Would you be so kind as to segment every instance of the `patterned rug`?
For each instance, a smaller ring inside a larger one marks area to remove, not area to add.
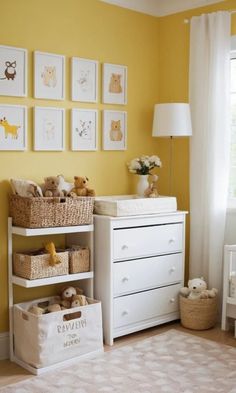
[[[218,393],[236,393],[236,349],[174,330],[170,330],[166,333],[149,338],[100,355],[95,359],[88,359],[72,366],[34,377],[26,381],[0,389],[0,393],[122,393],[207,393],[211,392]]]

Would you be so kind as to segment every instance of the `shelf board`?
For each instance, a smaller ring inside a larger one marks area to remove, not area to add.
[[[12,283],[22,287],[29,288],[60,283],[86,279],[90,279],[94,277],[94,273],[92,272],[85,272],[83,273],[71,274],[46,278],[30,280],[13,275],[12,278]]]
[[[17,235],[24,236],[35,236],[44,235],[63,234],[70,233],[87,232],[91,232],[94,230],[94,226],[95,225],[92,224],[88,225],[82,225],[76,226],[60,227],[40,228],[35,228],[35,229],[12,226],[12,233]]]
[[[231,297],[227,297],[227,304],[229,304],[236,305],[236,298]]]

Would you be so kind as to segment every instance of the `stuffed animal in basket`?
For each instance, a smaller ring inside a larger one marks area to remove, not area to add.
[[[184,287],[180,289],[180,293],[181,295],[190,299],[199,299],[214,298],[218,292],[218,291],[215,287],[210,290],[207,289],[207,285],[203,278],[203,277],[199,278],[195,278],[191,280],[188,281],[188,287]]]
[[[88,300],[87,302],[86,296],[82,295],[73,295],[72,298],[71,304],[71,308],[72,308],[88,305]]]
[[[43,185],[44,191],[44,196],[47,197],[63,197],[64,195],[63,191],[60,191],[59,187],[60,185],[60,179],[56,176],[49,176],[51,177],[46,177],[44,180],[45,184]]]
[[[45,245],[45,249],[49,252],[50,256],[49,262],[50,266],[55,266],[56,264],[60,264],[61,262],[61,261],[56,252],[55,246],[53,242],[50,242]]]
[[[61,300],[60,302],[61,306],[67,308],[71,308],[71,304],[73,300],[74,297],[78,295],[82,295],[83,291],[83,290],[77,287],[69,286],[62,288],[61,293]]]
[[[74,188],[71,190],[70,195],[70,196],[74,197],[79,196],[88,196],[92,197],[95,196],[95,191],[92,189],[88,188],[88,183],[89,179],[86,177],[74,176]]]
[[[150,198],[155,198],[159,196],[156,184],[158,179],[158,177],[157,175],[153,175],[152,177],[152,181],[149,186],[144,192],[144,196]]]

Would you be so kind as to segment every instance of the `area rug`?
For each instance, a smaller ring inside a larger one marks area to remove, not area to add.
[[[225,393],[236,393],[236,349],[188,334],[183,333],[176,330],[170,330],[165,333],[104,353],[95,358],[76,363],[72,366],[34,377],[26,381],[0,389],[0,393],[105,393],[200,393],[218,392]]]

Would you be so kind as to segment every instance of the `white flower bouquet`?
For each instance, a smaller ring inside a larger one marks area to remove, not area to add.
[[[142,175],[146,175],[151,174],[150,171],[155,167],[160,167],[163,165],[162,164],[159,157],[155,155],[151,155],[153,156],[142,156],[138,158],[136,158],[130,161],[127,165],[130,172],[136,174]]]

